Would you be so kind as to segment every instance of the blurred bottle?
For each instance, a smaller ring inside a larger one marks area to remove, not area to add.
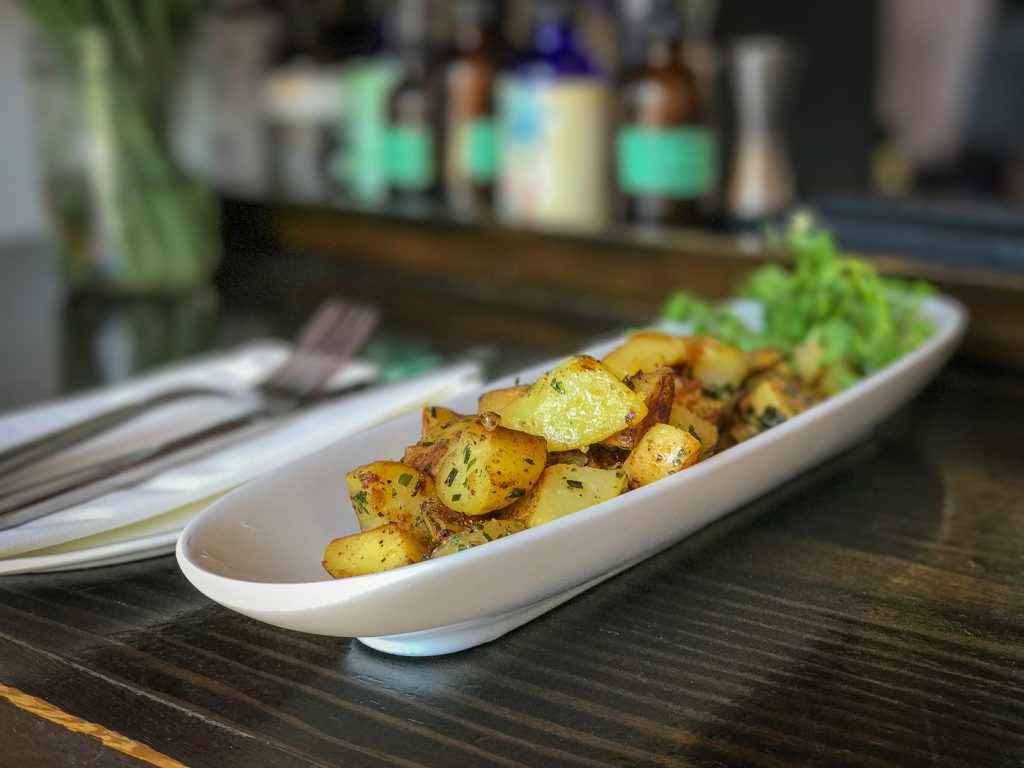
[[[436,194],[440,187],[439,97],[436,78],[432,70],[436,57],[430,34],[432,3],[427,0],[398,0],[395,6],[395,39],[401,73],[388,102],[389,130],[387,148],[388,179],[392,199],[398,201],[422,201]]]
[[[502,165],[498,189],[499,212],[511,222],[589,229],[605,226],[609,210],[610,171],[609,152],[610,98],[608,86],[576,43],[572,22],[573,3],[562,0],[534,0],[533,50],[501,87],[499,101],[502,142]]]
[[[443,76],[444,146],[444,181],[446,201],[451,210],[461,214],[478,213],[490,209],[499,158],[494,92],[499,69],[508,62],[510,51],[500,32],[505,4],[499,0],[454,0],[453,52],[444,66]]]
[[[337,189],[337,180],[331,169],[331,161],[337,149],[345,116],[341,70],[336,66],[316,65],[309,62],[296,62],[270,70],[264,80],[264,112],[269,138],[271,179],[274,193],[287,199],[320,200],[330,197]]]
[[[742,226],[781,214],[792,204],[795,194],[795,184],[784,137],[783,120],[792,77],[793,57],[788,45],[780,38],[769,36],[756,36],[737,40],[730,49],[729,65],[736,117],[736,136],[725,202],[726,214],[734,225]]]
[[[684,57],[682,25],[675,0],[652,0],[640,23],[636,49],[639,62],[621,87],[621,120],[616,143],[616,167],[623,216],[629,221],[662,224],[687,225],[699,221],[702,199],[715,187],[717,145],[712,132],[706,127],[704,99],[697,78]]]

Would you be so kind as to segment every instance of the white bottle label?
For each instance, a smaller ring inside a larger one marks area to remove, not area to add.
[[[502,144],[501,175],[498,187],[498,207],[502,217],[516,222],[579,228],[600,228],[608,222],[610,190],[609,147],[610,96],[605,84],[592,78],[572,78],[554,81],[508,79],[500,87],[500,105]]]

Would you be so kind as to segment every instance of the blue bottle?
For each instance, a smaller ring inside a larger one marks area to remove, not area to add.
[[[504,219],[517,223],[578,229],[599,229],[608,222],[610,194],[609,143],[611,104],[609,85],[576,42],[573,25],[573,3],[563,0],[538,0],[534,7],[533,49],[521,60],[500,88],[499,117],[502,128],[502,171],[498,187],[498,211]]]

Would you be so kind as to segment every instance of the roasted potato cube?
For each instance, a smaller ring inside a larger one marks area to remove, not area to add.
[[[433,559],[446,556],[476,546],[511,535],[525,529],[525,525],[521,522],[516,520],[496,519],[478,521],[465,530],[451,535],[447,537],[431,551],[429,557]]]
[[[500,414],[503,408],[524,396],[530,389],[530,385],[518,385],[510,387],[502,388],[488,391],[481,395],[478,402],[478,411],[482,413],[485,412],[494,412]]]
[[[424,500],[421,505],[420,512],[425,524],[432,547],[437,545],[447,537],[468,530],[474,523],[479,522],[481,518],[467,515],[453,510],[447,507],[435,496]]]
[[[648,484],[676,473],[694,464],[698,459],[701,449],[701,442],[688,431],[668,424],[658,424],[651,428],[638,443],[622,466],[632,487],[636,487]]]
[[[783,364],[785,360],[784,356],[776,349],[768,348],[761,348],[744,353],[748,370],[751,374],[767,370]]]
[[[420,541],[400,523],[389,523],[374,529],[332,540],[324,551],[323,566],[334,578],[343,578],[380,572],[421,561],[427,551]]]
[[[647,414],[642,421],[605,439],[602,444],[630,450],[648,429],[656,423],[668,423],[672,409],[675,391],[675,379],[673,371],[667,367],[650,371],[641,371],[626,380],[627,385],[643,396],[647,410]]]
[[[479,416],[465,416],[458,415],[445,421],[439,421],[430,427],[419,442],[407,447],[403,455],[402,463],[421,470],[431,476],[436,478],[436,468],[445,454],[450,442],[465,426],[479,421]]]
[[[712,337],[702,336],[692,342],[692,376],[703,383],[705,388],[723,394],[736,391],[741,385],[749,370],[746,357],[740,349],[724,343]]]
[[[590,356],[576,355],[561,364],[531,385],[529,392],[500,411],[503,424],[508,427],[544,437],[549,451],[563,451],[579,448],[598,442],[623,429],[639,423],[648,414],[643,396],[633,391],[597,360]]]
[[[717,394],[703,388],[701,382],[691,379],[677,377],[674,401],[674,406],[683,407],[695,414],[717,426],[721,424],[725,411],[726,401],[719,398]]]
[[[602,469],[564,464],[557,464],[547,468],[536,485],[524,498],[502,512],[502,517],[522,522],[526,527],[534,527],[618,496],[627,490],[627,478],[623,469]]]
[[[608,354],[601,362],[621,380],[640,371],[654,370],[663,367],[673,367],[691,361],[691,338],[677,337],[654,331],[647,331],[632,335],[628,340]]]
[[[715,448],[718,442],[719,431],[716,425],[694,413],[683,406],[674,405],[668,423],[676,427],[687,431],[701,442],[700,457],[708,456]]]
[[[794,374],[803,382],[809,385],[814,383],[821,378],[824,368],[823,362],[824,348],[818,341],[808,340],[795,345],[791,352],[791,367]]]
[[[772,372],[764,374],[748,382],[748,390],[739,400],[728,429],[728,433],[735,442],[739,443],[788,420],[804,409],[811,401],[796,381],[780,374]]]
[[[544,468],[547,454],[545,441],[542,437],[506,428],[481,417],[481,421],[465,426],[449,444],[447,452],[439,464],[435,475],[438,498],[450,509],[469,515],[480,515],[505,507],[526,493],[537,480]]]
[[[764,379],[757,383],[746,396],[740,402],[739,407],[741,411],[771,426],[793,417],[797,412],[795,405],[786,394],[780,381],[773,379]]]
[[[424,499],[434,495],[434,483],[430,476],[418,469],[398,462],[388,461],[378,461],[356,468],[346,476],[347,489],[361,529],[367,531],[392,522],[400,524],[423,541],[427,542],[427,534],[420,510],[421,503]]]
[[[850,367],[845,360],[837,360],[825,367],[821,376],[817,383],[817,390],[826,396],[838,393],[857,383],[861,379]]]
[[[421,431],[422,439],[427,439],[427,436],[434,427],[462,417],[462,415],[448,408],[441,406],[431,406],[423,409],[422,416],[422,429]]]
[[[418,469],[432,477],[436,476],[436,467],[441,461],[447,450],[448,444],[447,440],[435,441],[426,440],[406,448],[401,463]]]

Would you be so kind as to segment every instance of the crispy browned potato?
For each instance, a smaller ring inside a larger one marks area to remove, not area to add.
[[[501,513],[504,518],[521,521],[527,527],[535,527],[617,496],[627,490],[626,473],[620,469],[601,469],[564,464],[556,464],[547,468],[538,482],[525,497]]]
[[[599,444],[590,446],[587,452],[587,467],[603,469],[616,469],[621,468],[623,462],[629,454],[629,450]]]
[[[469,516],[446,507],[436,496],[425,499],[421,504],[420,513],[425,524],[432,548],[451,535],[468,530],[474,523],[479,521],[480,517]]]
[[[814,402],[813,395],[800,385],[798,380],[788,377],[776,371],[770,371],[752,378],[748,383],[737,404],[729,423],[728,432],[735,442],[741,442],[772,427],[784,422],[801,412]]]
[[[680,405],[674,405],[672,409],[668,423],[674,426],[687,431],[701,442],[700,458],[706,457],[715,450],[719,439],[719,430],[717,426]]]
[[[657,424],[644,435],[623,464],[623,469],[628,477],[631,486],[636,487],[646,485],[676,473],[694,464],[698,459],[702,443],[688,431],[668,424]]]
[[[605,356],[602,362],[619,378],[623,379],[640,371],[649,371],[664,367],[673,367],[690,362],[691,357],[690,338],[673,336],[653,331],[636,333],[621,345]]]
[[[748,373],[747,358],[741,350],[710,336],[701,336],[691,341],[692,367],[692,377],[702,382],[704,389],[717,392],[722,396],[738,390]]]
[[[544,437],[550,451],[563,451],[580,448],[598,442],[623,429],[639,423],[648,413],[642,396],[632,390],[595,358],[576,354],[537,380],[526,395],[501,410],[502,423],[508,427]]]
[[[493,414],[484,414],[477,422],[466,425],[449,443],[447,452],[437,467],[437,495],[446,506],[458,512],[470,515],[479,515],[503,508],[525,494],[535,482],[544,468],[547,454],[545,440],[541,437],[500,426]]]
[[[577,450],[554,452],[548,452],[546,465],[549,466],[553,464],[572,464],[578,466],[587,466],[589,462],[588,454],[581,450]]]
[[[491,390],[481,395],[478,402],[478,411],[482,413],[485,412],[494,412],[500,414],[503,408],[524,396],[530,389],[530,385],[515,385],[515,386]]]
[[[726,413],[727,399],[719,397],[717,392],[705,389],[698,380],[677,376],[673,405],[683,407],[695,414],[719,427]]]
[[[371,530],[332,540],[325,549],[322,566],[335,578],[343,578],[380,572],[421,561],[427,551],[418,539],[399,523],[389,523]]]
[[[393,461],[379,461],[358,467],[346,476],[346,483],[350,498],[362,531],[367,531],[392,522],[399,523],[424,543],[428,543],[428,535],[419,509],[423,500],[434,495],[434,483],[431,477],[417,468]]]
[[[655,424],[668,422],[673,406],[675,390],[675,375],[671,368],[660,368],[650,371],[641,371],[626,379],[627,385],[632,387],[634,391],[643,396],[647,410],[647,414],[642,421],[617,433],[602,441],[606,445],[631,450],[646,431]]]
[[[434,559],[452,554],[514,534],[525,529],[525,525],[521,522],[516,520],[494,519],[475,520],[467,529],[448,536],[435,547],[429,554],[430,559]]]
[[[777,350],[769,348],[763,348],[750,351],[745,354],[748,371],[753,374],[770,369],[785,363],[785,357]]]
[[[421,439],[426,440],[428,435],[434,427],[462,417],[462,415],[448,408],[441,406],[431,406],[423,409],[422,414],[422,422]]]
[[[419,442],[407,447],[403,455],[402,463],[420,469],[432,477],[436,477],[436,468],[447,450],[449,443],[466,425],[477,422],[480,417],[475,415],[469,416],[458,415],[445,421],[440,421],[432,425]],[[423,417],[426,419],[426,410]]]

